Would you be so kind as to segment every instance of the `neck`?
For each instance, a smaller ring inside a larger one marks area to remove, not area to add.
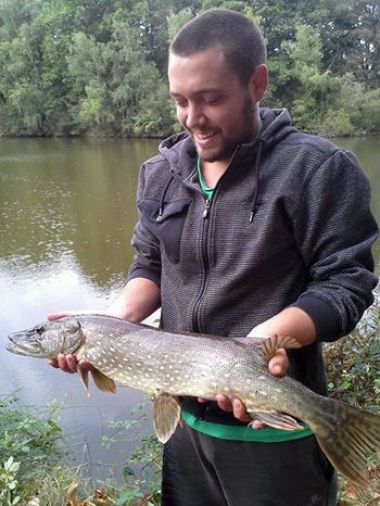
[[[227,169],[230,161],[231,160],[211,162],[202,161],[201,159],[201,170],[203,179],[209,188],[214,188]]]
[[[208,162],[201,159],[201,171],[203,179],[206,184],[209,188],[214,188],[220,179],[226,171],[230,163],[232,157],[224,160],[219,160],[212,162]],[[261,128],[261,120],[258,114],[255,119],[253,131],[252,141],[259,135]]]

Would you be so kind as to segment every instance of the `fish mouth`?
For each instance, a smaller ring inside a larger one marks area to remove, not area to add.
[[[12,334],[8,336],[9,341],[6,346],[6,349],[11,352],[16,354],[30,356],[41,356],[42,351],[38,338],[40,336],[33,331],[25,331],[23,332],[17,332]]]

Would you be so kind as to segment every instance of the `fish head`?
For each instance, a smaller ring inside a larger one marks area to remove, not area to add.
[[[23,355],[44,358],[55,358],[61,353],[67,354],[75,352],[85,341],[85,337],[82,331],[80,323],[77,319],[71,317],[67,317],[52,321],[47,321],[39,324],[32,328],[14,333],[9,336],[9,342],[7,345],[7,350],[13,353]]]

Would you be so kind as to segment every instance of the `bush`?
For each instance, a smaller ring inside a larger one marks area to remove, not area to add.
[[[379,288],[375,294],[375,302],[366,313],[354,332],[334,343],[325,346],[326,363],[328,372],[330,396],[337,399],[369,409],[380,414],[380,294]],[[370,483],[367,489],[359,493],[345,480],[340,480],[340,499],[339,506],[374,506],[379,503],[380,470],[379,461],[370,460],[368,464]]]
[[[348,111],[342,109],[336,110],[332,109],[325,114],[316,128],[319,134],[325,137],[341,137],[354,135],[356,132],[356,127],[352,124],[350,119],[350,115]]]

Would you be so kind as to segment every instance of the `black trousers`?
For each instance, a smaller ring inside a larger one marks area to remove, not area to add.
[[[190,428],[185,423],[182,429],[180,426],[164,448],[162,484],[162,506],[336,506],[337,481],[335,471],[320,449],[314,436],[281,443],[268,443],[229,441],[218,439],[201,433]]]

